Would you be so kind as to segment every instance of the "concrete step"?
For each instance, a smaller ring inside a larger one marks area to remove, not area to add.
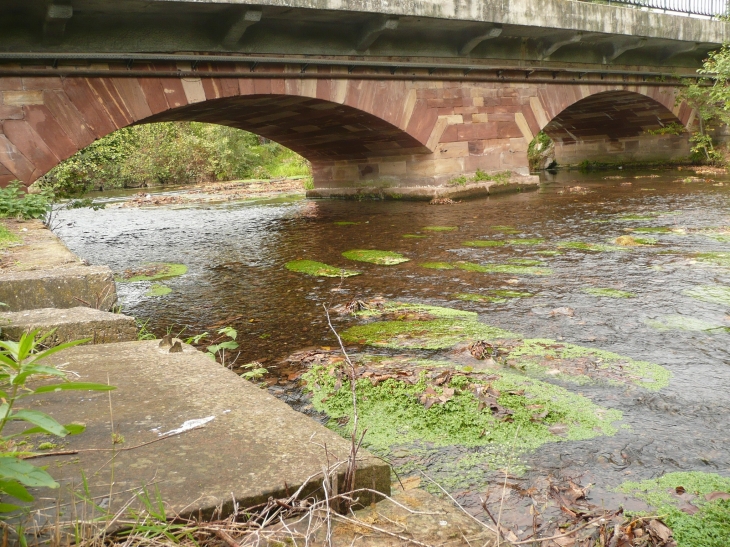
[[[134,497],[135,490],[146,484],[152,493],[158,487],[170,514],[209,514],[220,504],[230,509],[234,498],[241,508],[290,494],[327,464],[347,459],[350,443],[316,421],[296,411],[261,388],[245,380],[186,344],[181,353],[171,353],[159,347],[159,341],[137,341],[112,344],[78,346],[58,353],[53,358],[76,376],[77,381],[108,383],[118,388],[111,392],[58,392],[26,399],[22,402],[51,415],[62,423],[79,422],[87,424],[85,433],[62,440],[56,450],[80,452],[32,460],[35,464],[48,466],[48,470],[61,485],[61,490],[38,490],[33,515],[38,525],[55,521],[60,510],[61,520],[74,519],[74,515],[89,514],[90,506],[72,496],[71,491],[80,492],[83,472],[95,501],[114,512]],[[390,467],[362,449],[357,474],[357,485],[390,494]],[[188,427],[193,419],[205,425],[161,440],[161,435]],[[314,477],[304,493],[316,493],[321,481]],[[123,436],[124,443],[112,445],[112,433]]]
[[[132,341],[137,339],[137,328],[134,318],[125,315],[108,312],[86,307],[76,307],[65,309],[47,308],[14,312],[0,313],[0,329],[3,339],[10,340],[18,340],[23,333],[39,329],[43,335],[54,329],[54,334],[44,340],[44,345],[53,346],[66,342],[86,338],[91,338],[91,344],[97,344]]]

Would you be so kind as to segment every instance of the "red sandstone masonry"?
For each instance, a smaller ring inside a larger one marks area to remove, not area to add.
[[[604,155],[637,154],[637,142],[657,117],[687,124],[695,115],[685,104],[675,106],[675,90],[668,87],[549,84],[373,80],[338,78],[339,68],[317,67],[319,73],[332,75],[323,79],[289,78],[246,78],[249,68],[233,65],[200,65],[200,71],[240,71],[240,78],[213,78],[107,77],[0,77],[0,186],[16,178],[28,184],[94,140],[117,129],[136,123],[171,120],[194,120],[225,124],[255,132],[292,148],[312,161],[315,186],[404,185],[436,185],[467,172],[510,170],[527,175],[526,145],[537,132],[547,126],[565,158],[597,151]],[[681,139],[652,139],[651,153],[682,154],[687,150]],[[190,67],[159,63],[144,69],[186,70]],[[591,116],[581,105],[599,105],[603,120]],[[631,135],[613,135],[611,131],[625,122]],[[271,71],[298,72],[300,67],[280,67]],[[606,122],[606,111],[618,121]],[[580,133],[581,144],[575,145],[575,132]],[[592,141],[605,143],[595,146],[584,144]]]

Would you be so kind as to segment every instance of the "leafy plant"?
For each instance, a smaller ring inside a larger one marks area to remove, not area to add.
[[[0,217],[9,218],[34,219],[45,217],[50,207],[48,197],[42,194],[28,194],[23,190],[24,186],[20,181],[16,180],[10,183],[4,188],[0,188]]]
[[[89,338],[65,343],[39,352],[44,340],[54,332],[39,337],[39,329],[28,333],[24,333],[18,342],[0,341],[0,419],[0,493],[26,502],[33,501],[33,496],[28,492],[27,487],[44,487],[55,488],[59,486],[46,471],[22,460],[23,453],[18,451],[15,439],[35,434],[45,434],[61,437],[82,433],[85,427],[77,424],[62,425],[50,416],[37,410],[17,409],[16,404],[23,399],[31,396],[67,390],[106,391],[115,389],[107,385],[92,383],[68,381],[66,373],[51,365],[40,363],[48,357],[61,350],[87,342]],[[30,427],[21,432],[8,435],[4,434],[5,428],[10,422],[26,422]],[[47,384],[32,388],[28,385],[31,380],[46,379],[50,377],[61,379],[60,383]],[[8,512],[20,508],[16,504],[2,502],[0,506],[0,512]]]
[[[243,365],[242,368],[247,370],[240,375],[244,379],[251,381],[259,380],[268,372],[267,368],[263,367],[261,363],[257,361],[253,361],[253,362]]]
[[[229,326],[219,329],[217,332],[220,336],[210,345],[206,349],[206,353],[212,360],[219,360],[225,366],[232,367],[240,354],[240,352],[232,361],[226,362],[227,357],[226,350],[232,351],[238,349],[239,345],[236,340],[238,332],[233,328]],[[196,345],[209,336],[208,331],[185,339],[186,343]]]

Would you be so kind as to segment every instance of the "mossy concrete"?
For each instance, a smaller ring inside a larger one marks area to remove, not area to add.
[[[37,329],[43,334],[53,331],[53,334],[44,340],[44,345],[53,346],[69,341],[90,338],[90,343],[97,344],[130,341],[137,340],[137,328],[134,318],[120,314],[116,314],[87,307],[77,307],[66,309],[47,308],[15,312],[0,313],[0,331],[4,340],[18,340],[22,334]]]
[[[108,383],[118,388],[110,394],[106,392],[62,392],[49,394],[28,406],[45,411],[63,423],[82,422],[88,426],[83,434],[64,439],[63,450],[83,450],[77,454],[50,456],[35,460],[36,464],[48,466],[48,471],[61,485],[61,490],[40,492],[34,506],[39,512],[39,520],[57,521],[56,512],[61,510],[61,521],[82,513],[84,502],[71,496],[70,488],[81,488],[83,472],[97,503],[105,499],[113,513],[134,497],[134,490],[146,485],[153,491],[158,488],[170,514],[210,514],[216,506],[222,506],[224,514],[230,510],[234,499],[243,508],[294,492],[310,477],[314,477],[303,493],[317,495],[321,477],[316,477],[328,460],[323,445],[327,445],[330,463],[347,459],[349,442],[186,344],[181,353],[170,353],[159,348],[159,340],[75,347],[58,353],[53,360],[78,374],[77,381]],[[364,450],[360,452],[356,485],[390,493],[390,467]],[[206,423],[201,427],[159,440],[161,435],[184,428],[191,419]],[[112,432],[124,437],[124,444],[112,446]]]

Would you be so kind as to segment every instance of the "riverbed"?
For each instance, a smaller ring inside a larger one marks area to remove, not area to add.
[[[162,281],[172,291],[163,296],[149,296],[150,282],[118,283],[122,312],[135,316],[158,336],[168,331],[185,337],[230,326],[238,330],[239,364],[257,360],[271,372],[264,379],[270,391],[318,419],[324,419],[297,386],[297,371],[278,365],[283,358],[302,349],[336,346],[322,307],[378,299],[443,306],[478,313],[479,321],[532,338],[545,338],[601,349],[663,366],[672,373],[668,386],[656,391],[625,385],[565,382],[547,379],[606,408],[624,413],[615,433],[584,440],[549,443],[518,456],[522,479],[557,474],[600,485],[594,498],[611,498],[610,490],[624,481],[651,478],[673,471],[727,472],[730,461],[728,447],[730,293],[724,291],[730,279],[730,176],[698,175],[686,170],[593,172],[560,172],[536,191],[491,197],[448,205],[430,205],[424,202],[311,201],[301,198],[249,202],[64,212],[58,233],[72,251],[93,264],[106,264],[118,272],[157,262],[186,264],[187,274]],[[431,476],[448,483],[449,463],[474,450],[451,447],[428,452],[416,464]],[[478,513],[479,498],[496,471],[485,467],[449,490],[463,503]],[[313,277],[288,270],[284,265],[294,260],[312,260],[359,271],[361,275],[342,279]],[[398,252],[411,260],[391,267],[348,260],[341,253],[354,249],[374,249]],[[515,265],[501,273],[423,267],[423,263]],[[358,323],[351,315],[332,315],[338,331]],[[465,241],[499,241],[493,246],[465,245]],[[518,266],[542,269],[549,275],[533,275]],[[628,246],[615,242],[621,235],[633,238]]]

